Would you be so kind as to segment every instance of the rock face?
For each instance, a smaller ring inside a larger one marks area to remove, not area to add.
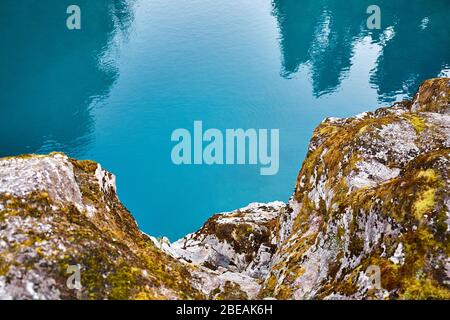
[[[306,159],[298,176],[295,191],[287,206],[281,211],[278,222],[277,250],[270,268],[271,272],[264,283],[261,295],[295,299],[384,298],[395,299],[450,298],[449,284],[450,266],[449,218],[450,204],[449,187],[450,149],[450,79],[431,79],[422,85],[412,102],[405,102],[347,119],[326,119],[314,131]],[[379,273],[379,282],[375,286],[367,269],[372,277],[374,271]]]
[[[150,238],[139,231],[133,218],[116,196],[114,176],[104,170],[96,163],[89,161],[77,161],[60,154],[51,154],[47,156],[32,155],[0,160],[0,299],[68,299],[77,298],[100,299],[108,298],[115,299],[204,298],[203,294],[191,285],[189,272],[186,266],[156,248]],[[82,290],[73,290],[67,286],[71,267],[80,267]]]
[[[275,227],[278,214],[285,204],[281,202],[274,202],[265,204],[256,203],[229,213],[218,214],[209,219],[200,230],[179,240],[172,245],[178,255],[187,261],[215,270],[221,267],[231,271],[246,274],[255,278],[264,278],[268,273],[270,260],[276,248],[275,235]]]
[[[276,223],[279,212],[286,205],[282,202],[272,202],[267,204],[253,203],[244,208],[232,212],[217,214],[210,218],[200,230],[181,239],[170,245],[173,256],[198,266],[204,271],[210,274],[209,278],[219,278],[220,282],[206,290],[204,283],[198,283],[199,287],[212,298],[225,297],[223,292],[228,292],[226,297],[230,299],[230,294],[226,288],[227,283],[244,292],[241,296],[248,298],[256,298],[261,288],[260,284],[269,273],[270,261],[276,249]],[[236,295],[235,291],[232,295]]]
[[[116,196],[114,176],[92,161],[78,161],[57,153],[45,156],[31,155],[0,159],[0,299],[68,299],[77,298],[100,299],[245,299],[263,298],[294,299],[393,299],[450,298],[450,79],[432,79],[423,83],[413,100],[346,119],[327,118],[314,131],[307,154],[297,179],[294,193],[289,202],[255,203],[233,212],[216,214],[199,230],[171,244],[166,238],[156,239],[140,232],[133,218]],[[81,289],[68,286],[74,268],[80,270]]]

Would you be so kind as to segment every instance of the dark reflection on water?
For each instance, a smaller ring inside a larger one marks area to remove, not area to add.
[[[438,76],[441,70],[450,67],[450,30],[448,26],[448,13],[450,9],[450,2],[446,0],[420,1],[398,0],[399,1],[382,0],[375,2],[381,9],[382,30],[368,30],[366,26],[367,17],[366,8],[374,2],[367,0],[307,0],[303,1],[293,0],[273,0],[273,13],[278,22],[280,34],[280,45],[282,53],[282,75],[288,78],[294,76],[300,66],[306,64],[310,66],[314,93],[317,97],[337,90],[351,65],[355,44],[364,37],[370,36],[373,44],[379,45],[381,50],[375,67],[372,71],[370,82],[377,89],[380,102],[391,102],[396,94],[403,94],[410,96],[424,79]]]
[[[63,150],[75,156],[82,153],[89,142],[89,134],[93,129],[93,121],[89,107],[95,101],[106,96],[119,73],[106,54],[112,40],[117,32],[126,32],[131,20],[130,7],[126,1],[96,0],[77,0],[76,3],[82,7],[82,31],[69,31],[66,27],[66,9],[74,1],[54,0],[50,2],[3,0],[1,4],[0,27],[1,42],[0,59],[0,140],[0,156],[36,151],[43,146],[50,150]]]
[[[66,30],[66,8],[75,2],[68,0],[51,0],[44,2],[37,0],[2,0],[0,18],[0,156],[29,152],[62,150],[74,156],[82,155],[88,149],[94,130],[94,121],[90,110],[96,103],[106,98],[120,73],[115,65],[115,42],[122,34],[125,38],[133,20],[133,0],[76,0],[82,9],[82,32]],[[272,12],[278,22],[280,44],[282,55],[282,76],[286,78],[294,77],[301,66],[305,65],[309,67],[315,97],[337,91],[351,68],[356,45],[363,39],[368,38],[372,45],[379,47],[380,52],[368,81],[377,90],[380,102],[391,102],[398,94],[411,95],[423,79],[437,76],[441,70],[450,67],[450,38],[447,15],[450,9],[450,2],[446,0],[423,1],[419,0],[380,0],[376,3],[381,7],[382,21],[382,31],[370,31],[366,29],[367,7],[372,4],[372,0],[272,0]],[[177,50],[189,52],[189,47],[176,47]],[[213,6],[211,2],[205,1],[197,5]],[[163,15],[174,14],[169,11],[163,11]],[[149,2],[141,1],[141,5]]]

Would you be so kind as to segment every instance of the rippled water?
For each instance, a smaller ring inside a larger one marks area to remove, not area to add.
[[[74,157],[94,159],[118,176],[119,197],[133,213],[143,230],[154,235],[168,235],[172,240],[197,228],[214,212],[234,209],[253,201],[287,200],[291,193],[313,129],[326,116],[345,117],[410,97],[423,79],[449,74],[450,60],[448,17],[450,3],[446,0],[422,1],[379,1],[383,29],[372,31],[366,29],[366,10],[372,1],[358,0],[340,1],[322,0],[141,0],[131,1],[81,0],[23,1],[3,0],[0,5],[0,156],[34,152],[63,151]],[[202,120],[204,127],[225,128],[280,128],[280,170],[276,176],[259,176],[259,166],[174,166],[171,161],[171,132],[178,127],[192,129],[194,120]],[[78,3],[82,12],[82,30],[70,31],[65,27],[66,7]]]

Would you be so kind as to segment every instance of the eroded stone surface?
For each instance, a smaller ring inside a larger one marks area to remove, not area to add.
[[[448,271],[448,264],[450,248],[448,223],[449,207],[450,130],[449,107],[450,79],[432,79],[423,84],[412,102],[397,103],[391,108],[384,108],[345,119],[326,119],[314,132],[307,155],[297,180],[296,191],[279,218],[278,248],[270,268],[271,272],[264,282],[261,296],[302,299],[315,298],[331,299],[402,298],[450,298]],[[374,266],[380,269],[381,288],[373,288],[365,271]]]
[[[73,160],[61,154],[51,154],[47,156],[30,155],[16,158],[0,158],[0,299],[114,299],[201,298],[205,296],[191,284],[191,273],[186,266],[156,248],[150,238],[139,231],[134,219],[120,202],[115,192],[114,176],[104,170],[94,162]],[[80,266],[82,291],[74,290],[67,287],[68,266]]]

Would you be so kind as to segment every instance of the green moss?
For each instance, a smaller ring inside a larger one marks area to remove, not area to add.
[[[142,293],[135,291],[138,287],[137,279],[137,274],[139,271],[139,269],[125,265],[124,266],[117,268],[117,270],[109,275],[107,279],[107,283],[111,286],[111,290],[109,294],[109,299],[118,300],[128,299],[136,294],[140,294],[142,297]]]
[[[259,293],[259,297],[262,298],[269,296],[273,296],[274,291],[277,283],[277,279],[275,275],[272,273],[271,273],[265,282],[261,292]]]
[[[209,299],[214,299],[216,295],[218,295],[221,291],[220,287],[221,286],[217,287],[210,292],[210,296]]]
[[[363,251],[364,247],[364,240],[355,234],[352,234],[350,241],[349,248],[348,248],[352,255],[357,256]]]
[[[414,300],[430,300],[434,299],[443,300],[450,300],[450,290],[447,288],[440,285],[435,281],[429,278],[421,279],[413,278],[408,280],[406,284],[407,288],[405,292],[401,294],[400,298]]]
[[[332,292],[337,292],[344,295],[350,296],[358,291],[358,287],[357,282],[359,275],[360,271],[362,270],[362,266],[361,265],[354,269],[350,272],[346,274],[344,278],[336,283],[331,287],[329,288],[333,291],[329,292],[326,292],[326,295]]]
[[[70,159],[71,162],[75,169],[78,169],[86,173],[95,173],[98,167],[98,163],[95,162],[90,160],[78,160]]]
[[[406,114],[405,116],[414,128],[417,133],[419,133],[426,129],[427,125],[425,120],[416,114]]]
[[[248,299],[248,295],[241,288],[239,284],[228,281],[226,281],[224,285],[223,289],[215,298],[218,300],[246,300]]]
[[[434,182],[438,180],[438,176],[435,170],[433,169],[428,169],[424,170],[420,170],[417,174],[416,177],[420,179],[421,178],[425,179],[427,183],[428,182]]]
[[[174,295],[184,299],[200,298],[204,296],[191,286],[190,281],[191,276],[184,266],[177,261],[169,258],[154,247],[149,240],[140,233],[129,214],[123,207],[110,205],[113,211],[98,212],[99,216],[104,213],[109,215],[106,221],[97,221],[89,218],[72,205],[56,209],[46,193],[33,193],[24,200],[11,197],[8,202],[8,207],[3,211],[5,215],[18,214],[26,216],[32,215],[39,219],[46,216],[52,217],[52,234],[57,235],[68,250],[62,257],[60,252],[53,256],[45,256],[39,245],[47,235],[43,239],[40,235],[30,233],[26,241],[20,244],[21,247],[33,247],[40,259],[56,262],[57,268],[51,266],[51,272],[57,272],[53,276],[61,285],[61,296],[66,299],[74,299],[78,298],[76,291],[67,289],[65,283],[67,279],[66,272],[68,265],[81,264],[81,280],[83,288],[83,296],[88,299],[147,299],[165,298],[157,293],[160,286],[172,290]],[[143,270],[148,270],[148,277],[143,277]],[[18,247],[10,250],[23,250]],[[109,224],[115,220],[118,224]]]
[[[0,259],[0,276],[2,276],[6,275],[6,274],[9,270],[9,263],[7,263],[1,256]]]
[[[436,193],[435,189],[431,188],[430,188],[420,194],[418,200],[415,201],[414,206],[414,212],[415,216],[417,219],[421,219],[425,213],[430,212],[428,211],[434,210],[433,209],[435,205],[435,193]]]
[[[419,112],[439,112],[443,113],[449,111],[450,87],[450,82],[448,78],[436,78],[424,81],[421,85],[418,92],[415,96],[413,101],[419,106]]]
[[[343,240],[344,239],[345,231],[344,227],[342,226],[338,226],[337,235],[339,239],[339,240]]]

